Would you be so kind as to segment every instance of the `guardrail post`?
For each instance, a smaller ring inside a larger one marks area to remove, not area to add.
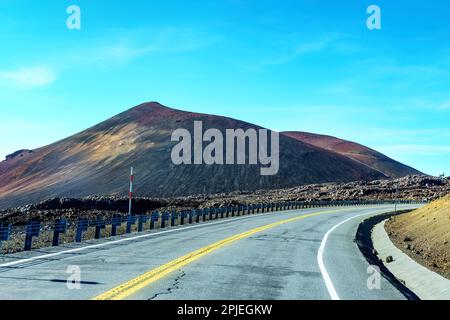
[[[159,219],[159,212],[155,211],[154,212],[153,211],[151,215],[150,226],[150,230],[153,230],[155,226],[155,221],[156,223]]]
[[[206,218],[208,214],[208,208],[203,208],[202,213],[202,222],[205,222],[206,220]]]
[[[82,241],[82,237],[84,232],[87,231],[89,223],[87,219],[79,219],[77,224],[77,228],[76,233],[75,242],[79,243]]]
[[[24,251],[30,251],[32,248],[32,243],[33,237],[37,237],[39,236],[40,228],[40,222],[38,221],[29,221],[26,227],[26,238],[25,240]]]
[[[113,237],[117,235],[117,227],[121,225],[122,221],[122,217],[120,216],[116,216],[112,218],[111,223],[111,236],[113,236]]]
[[[55,223],[53,231],[54,231],[53,236],[52,246],[59,246],[60,242],[60,235],[61,233],[65,233],[66,231],[67,222],[64,220],[56,220]]]
[[[196,219],[196,223],[199,223],[200,221],[200,217],[202,213],[201,209],[196,209],[198,210],[195,210]]]
[[[184,225],[185,217],[186,213],[183,209],[183,211],[181,211],[180,216],[180,225]]]
[[[144,225],[148,220],[148,216],[146,215],[139,215],[138,222],[138,232],[142,232],[143,231],[143,227]]]
[[[131,229],[132,227],[136,222],[136,216],[134,215],[127,215],[127,219],[126,234],[130,234],[131,233]]]
[[[209,217],[209,221],[213,220],[213,212],[212,208],[207,208],[207,212]]]
[[[0,224],[0,252],[1,254],[2,243],[3,241],[7,241],[8,240],[11,233],[11,229],[12,229],[10,224],[8,225]]]
[[[105,221],[101,220],[101,219],[99,216],[95,222],[94,221],[95,229],[95,239],[100,239],[101,237],[101,230],[106,228],[106,225]]]
[[[162,229],[166,227],[166,224],[165,223],[168,218],[169,220],[169,216],[170,214],[166,212],[164,212],[163,214],[162,212],[161,219],[161,223],[160,228],[162,228]]]
[[[171,217],[171,227],[174,227],[175,226],[175,222],[178,217],[178,213],[176,211],[172,211],[171,215],[170,219]]]

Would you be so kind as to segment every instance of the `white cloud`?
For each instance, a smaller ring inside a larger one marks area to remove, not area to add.
[[[4,71],[0,72],[0,78],[1,78],[7,81],[12,81],[14,84],[27,87],[37,87],[44,86],[48,85],[52,83],[57,79],[57,75],[51,68],[46,67],[38,66],[40,67],[22,68],[17,70],[11,71]]]

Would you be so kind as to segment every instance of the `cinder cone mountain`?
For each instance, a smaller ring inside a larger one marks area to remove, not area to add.
[[[22,150],[13,154],[0,163],[0,209],[27,204],[55,197],[80,197],[92,195],[127,195],[129,167],[135,167],[135,196],[164,197],[219,193],[241,190],[246,191],[289,187],[315,183],[382,179],[388,177],[381,170],[367,165],[350,157],[299,140],[286,135],[280,135],[280,170],[276,176],[260,176],[260,165],[174,165],[171,160],[171,151],[175,143],[170,141],[173,130],[181,127],[192,131],[194,121],[202,121],[204,129],[216,128],[221,130],[239,128],[246,129],[251,128],[260,129],[256,125],[225,117],[187,112],[169,108],[155,102],[140,105],[107,120],[93,127],[53,144],[33,150]],[[396,175],[404,175],[401,169]]]

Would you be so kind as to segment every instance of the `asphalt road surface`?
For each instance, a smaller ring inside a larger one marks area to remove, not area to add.
[[[3,257],[0,260],[0,299],[134,299],[182,299],[195,300],[266,299],[270,300],[285,299],[376,299],[406,299],[400,292],[382,277],[379,289],[368,289],[367,280],[374,273],[368,272],[369,265],[354,242],[357,227],[362,220],[372,215],[393,211],[393,205],[373,206],[319,208],[262,214],[218,220],[207,223],[164,230],[159,230],[123,237],[88,242],[81,245],[69,245]],[[80,285],[68,284],[67,280],[77,280],[79,270]],[[399,209],[415,208],[415,205],[400,205]]]

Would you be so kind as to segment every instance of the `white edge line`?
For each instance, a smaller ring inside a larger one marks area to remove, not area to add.
[[[326,245],[328,238],[332,232],[334,232],[337,228],[351,220],[366,215],[381,214],[388,211],[384,210],[380,212],[371,212],[354,216],[347,219],[339,223],[330,229],[325,235],[322,241],[318,251],[317,259],[320,271],[330,296],[332,300],[341,300],[326,269],[325,265],[323,261],[323,257]]]
[[[222,224],[249,218],[254,217],[259,217],[274,214],[274,211],[269,213],[259,214],[237,217],[234,219],[227,219],[215,222],[204,223],[163,231],[134,236],[122,239],[117,240],[109,241],[103,243],[76,248],[44,255],[27,258],[2,264],[0,264],[0,267],[9,267],[27,263],[32,261],[45,259],[54,257],[66,254],[78,252],[90,249],[98,248],[108,246],[114,244],[145,238],[151,237],[159,235],[197,228],[213,225]],[[292,210],[295,212],[301,212],[302,208],[297,210]],[[293,212],[291,211],[284,211],[275,213],[280,213]],[[305,210],[306,215],[310,210]],[[316,208],[321,210],[324,208]],[[311,212],[317,211],[316,209]]]

